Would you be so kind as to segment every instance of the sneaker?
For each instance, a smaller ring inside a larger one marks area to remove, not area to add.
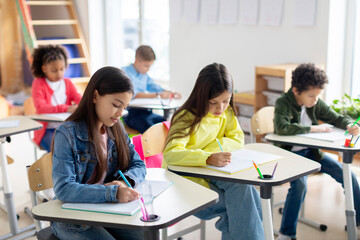
[[[292,238],[290,236],[286,235],[284,235],[280,233],[276,239],[277,240],[292,240]]]

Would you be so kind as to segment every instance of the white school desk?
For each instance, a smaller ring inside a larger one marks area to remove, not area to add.
[[[139,219],[142,215],[140,211],[131,216],[81,211],[61,209],[62,202],[58,200],[51,201],[37,205],[32,210],[34,218],[40,220],[64,222],[74,224],[98,226],[145,231],[145,239],[152,240],[159,239],[159,230],[167,227],[193,214],[214,204],[218,201],[218,194],[211,190],[166,170],[158,168],[147,169],[147,179],[156,180],[163,180],[172,181],[173,185],[171,186],[153,200],[154,213],[161,217],[159,220],[154,222],[144,222]]]
[[[164,112],[164,117],[166,120],[169,116],[171,110],[175,110],[179,108],[184,102],[183,100],[176,99],[172,99],[169,105],[169,99],[161,99],[161,101],[157,98],[137,98],[130,101],[130,102],[127,108],[132,109],[144,109],[154,110],[152,109],[159,110],[163,110]],[[160,103],[162,102],[163,104]]]
[[[8,172],[7,160],[6,155],[3,144],[4,144],[6,140],[10,140],[10,136],[17,134],[34,130],[41,129],[43,125],[29,118],[22,116],[12,116],[0,119],[0,121],[4,121],[19,120],[20,122],[18,127],[8,128],[0,128],[0,166],[3,179],[3,189],[6,209],[7,211],[10,228],[11,233],[1,236],[0,235],[0,239],[7,239],[17,235],[21,234],[30,230],[34,228],[34,225],[31,225],[25,228],[20,229],[18,228],[16,212],[15,209],[11,184]],[[28,237],[28,235],[22,237]],[[35,233],[31,233],[32,235]]]
[[[360,151],[360,145],[358,144],[354,147],[343,147],[345,141],[343,140],[332,142],[304,137],[294,135],[292,136],[282,136],[275,134],[269,134],[265,136],[266,141],[267,140],[274,143],[287,145],[307,147],[310,148],[331,150],[341,152],[343,153],[343,174],[345,195],[346,209],[346,215],[347,229],[348,239],[356,239],[357,234],[356,227],[355,211],[354,207],[352,186],[350,166],[353,160],[353,155]]]
[[[54,113],[50,114],[42,114],[28,115],[26,116],[32,119],[37,121],[48,122],[64,122],[66,119],[68,117],[72,114],[70,113]]]
[[[272,145],[261,143],[246,144],[244,148],[261,152],[283,156],[280,159],[258,166],[263,174],[271,174],[277,161],[278,165],[273,179],[269,180],[259,179],[257,171],[253,168],[249,169],[233,174],[228,174],[212,170],[202,167],[189,167],[168,165],[168,169],[171,171],[184,176],[188,176],[232,182],[244,184],[259,185],[260,189],[261,202],[263,210],[263,224],[266,240],[273,240],[274,237],[270,199],[271,199],[272,186],[279,185],[299,178],[318,171],[320,170],[320,164],[295,154]]]

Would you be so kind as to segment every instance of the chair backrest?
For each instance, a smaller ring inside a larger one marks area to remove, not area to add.
[[[163,123],[159,123],[152,126],[143,133],[141,139],[143,147],[144,153],[144,157],[149,157],[159,153],[162,153],[165,146],[165,141],[168,134],[168,129]]]
[[[35,192],[45,190],[53,187],[52,174],[52,155],[51,153],[47,153],[31,165],[28,169],[28,176],[29,186],[31,190]]]
[[[24,114],[27,115],[32,115],[36,114],[36,109],[33,102],[33,98],[31,97],[27,98],[24,102]]]
[[[262,108],[253,115],[251,119],[251,130],[253,135],[255,136],[270,133],[274,131],[273,121],[274,117],[274,109],[276,109],[272,106],[267,106]]]
[[[144,160],[147,167],[150,168],[156,168],[160,167],[163,159],[162,153],[164,148],[166,139],[168,132],[170,122],[162,122],[152,126],[148,129],[141,135],[134,136],[132,139],[135,146],[135,150],[140,154],[140,158]]]
[[[2,118],[6,117],[10,115],[10,107],[6,99],[2,96],[0,96],[0,118]]]

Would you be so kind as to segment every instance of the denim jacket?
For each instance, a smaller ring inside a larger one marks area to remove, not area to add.
[[[93,173],[97,163],[97,158],[89,140],[86,122],[74,122],[70,121],[64,123],[56,129],[54,137],[53,166],[52,175],[55,194],[56,198],[64,202],[102,203],[107,202],[118,202],[116,197],[118,186],[114,185],[105,186],[98,184],[86,184]],[[126,134],[127,144],[130,151],[130,158],[129,167],[124,175],[133,182],[135,186],[140,183],[144,179],[146,172],[145,165],[135,150],[133,145]],[[110,130],[108,132],[107,148],[108,154],[107,163],[108,167],[104,181],[104,183],[110,182],[119,178],[117,169],[118,165],[118,155],[114,138]]]

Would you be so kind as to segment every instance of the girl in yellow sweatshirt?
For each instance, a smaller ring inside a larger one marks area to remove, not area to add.
[[[208,165],[224,166],[231,161],[231,151],[238,150],[244,146],[244,135],[236,118],[233,100],[233,80],[226,67],[222,64],[214,63],[203,68],[199,74],[191,94],[186,101],[173,115],[164,153],[163,167],[166,168],[167,164],[186,166],[204,166]],[[212,206],[194,215],[206,221],[215,217],[220,217],[214,226],[222,232],[222,239],[233,239],[260,240],[264,239],[260,198],[258,193],[254,187],[250,185],[214,180],[195,178],[188,178],[219,193],[219,202]],[[216,138],[218,138],[225,152],[220,151]]]

